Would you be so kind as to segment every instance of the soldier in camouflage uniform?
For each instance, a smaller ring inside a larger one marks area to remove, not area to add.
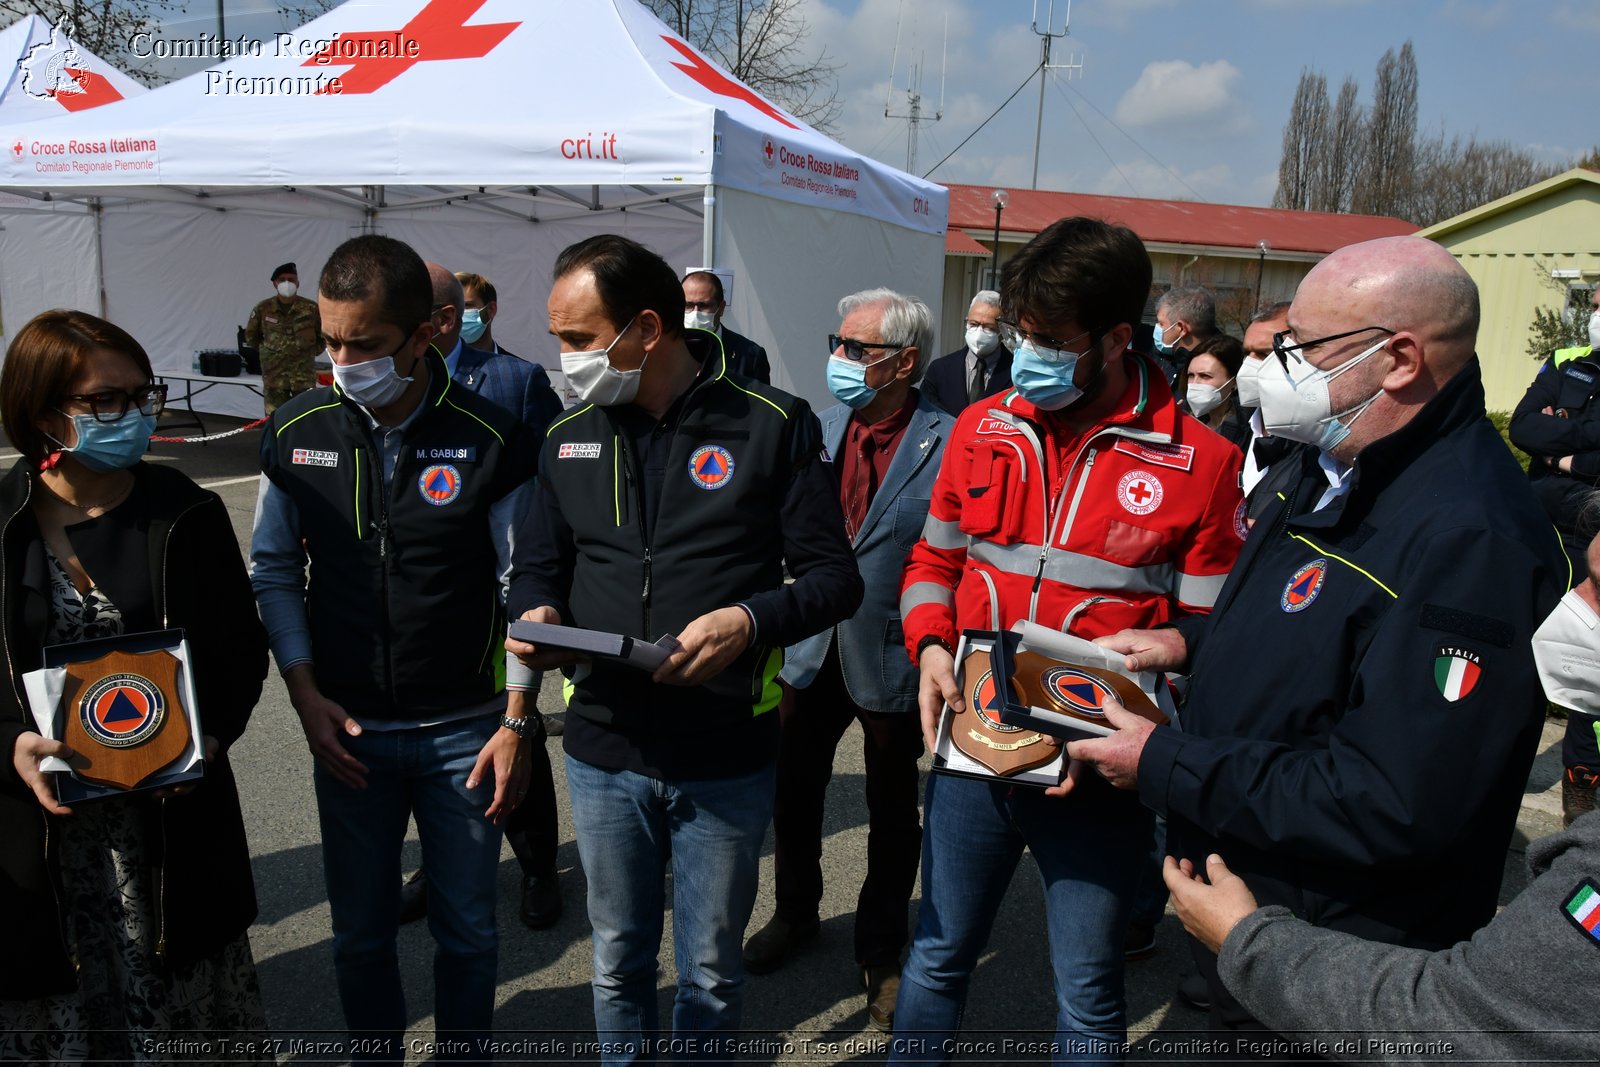
[[[298,295],[297,265],[291,262],[275,268],[271,280],[277,290],[276,295],[260,302],[252,311],[246,327],[246,343],[260,350],[266,415],[271,413],[295,394],[316,387],[314,359],[322,349],[319,312],[316,302]]]

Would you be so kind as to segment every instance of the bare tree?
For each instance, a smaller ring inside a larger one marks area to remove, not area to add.
[[[688,42],[756,91],[813,126],[827,131],[843,109],[837,93],[837,65],[829,61],[825,47],[813,53],[804,46],[811,33],[803,14],[803,0],[644,0],[644,4]]]
[[[1319,154],[1323,151],[1329,110],[1326,78],[1320,73],[1305,67],[1301,73],[1288,120],[1284,128],[1278,184],[1273,203],[1275,207],[1302,210],[1309,209],[1312,199],[1312,186]]]
[[[1463,143],[1459,135],[1446,139],[1442,131],[1438,136],[1421,140],[1416,147],[1414,174],[1410,199],[1403,212],[1404,217],[1425,226],[1447,219],[1532,185],[1566,169],[1568,164],[1542,162],[1505,141],[1480,141],[1472,135]]]
[[[1372,106],[1368,117],[1366,145],[1354,185],[1352,207],[1355,212],[1370,214],[1396,214],[1408,207],[1415,163],[1418,79],[1414,50],[1411,41],[1407,39],[1398,56],[1390,48],[1378,63]]]
[[[1353,78],[1346,76],[1328,122],[1325,141],[1317,153],[1310,208],[1317,211],[1330,212],[1349,212],[1351,208],[1355,176],[1360,168],[1365,146],[1365,112],[1358,102],[1358,88]]]

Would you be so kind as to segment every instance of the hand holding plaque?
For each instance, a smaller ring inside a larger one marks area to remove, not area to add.
[[[993,778],[1046,787],[1058,785],[1066,769],[1063,740],[1103,737],[1115,732],[1106,719],[1105,704],[1115,699],[1131,712],[1163,725],[1176,717],[1164,681],[1151,671],[1131,676],[1120,667],[1122,657],[1080,639],[1024,622],[1017,631],[965,631],[957,651],[958,681],[968,705],[960,712],[944,708],[936,737],[934,769],[947,773]]]
[[[180,631],[158,633],[127,635],[46,648],[46,668],[25,674],[23,681],[36,724],[42,737],[64,742],[76,754],[69,765],[52,757],[40,761],[40,770],[54,772],[56,794],[64,803],[141,789],[170,787],[202,775],[204,751],[187,659],[189,651]]]

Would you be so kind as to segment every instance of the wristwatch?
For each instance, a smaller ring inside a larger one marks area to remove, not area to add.
[[[530,722],[526,716],[515,718],[503,714],[500,719],[500,726],[512,731],[521,739],[527,739]]]
[[[927,635],[918,642],[917,649],[917,660],[919,664],[923,651],[930,645],[937,645],[953,656],[955,651],[946,640],[936,635]]]

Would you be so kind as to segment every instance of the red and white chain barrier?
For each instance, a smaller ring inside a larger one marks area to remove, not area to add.
[[[191,437],[173,437],[152,435],[151,441],[159,443],[204,443],[224,439],[262,426],[268,419],[264,417],[222,433]]]

